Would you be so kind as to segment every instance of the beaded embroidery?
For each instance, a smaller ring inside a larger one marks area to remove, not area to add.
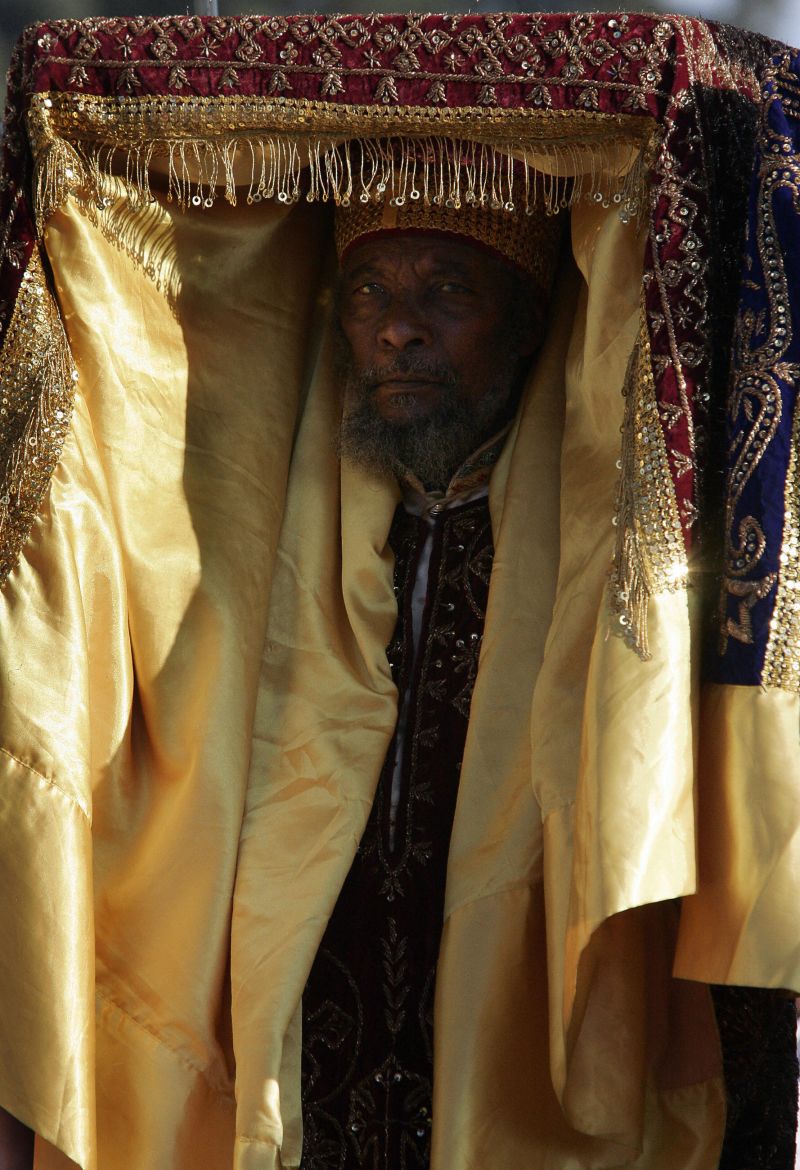
[[[0,352],[0,451],[9,453],[0,471],[0,586],[15,563],[36,516],[58,461],[69,426],[78,374],[71,362],[68,345],[55,302],[46,283],[38,254],[34,254],[23,275],[21,287],[4,346]]]

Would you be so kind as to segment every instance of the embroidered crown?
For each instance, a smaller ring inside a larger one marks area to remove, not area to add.
[[[528,275],[543,298],[548,299],[557,262],[563,227],[562,216],[545,213],[544,207],[536,206],[530,212],[493,207],[477,202],[464,202],[459,208],[445,203],[425,203],[422,199],[404,196],[390,197],[388,190],[383,198],[374,195],[367,201],[338,206],[335,215],[335,240],[340,263],[352,248],[376,234],[422,232],[439,236],[460,237],[477,244]]]

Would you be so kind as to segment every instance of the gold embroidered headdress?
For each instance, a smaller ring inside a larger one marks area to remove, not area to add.
[[[525,273],[544,299],[548,298],[558,258],[563,222],[560,216],[548,214],[543,207],[534,205],[530,210],[495,208],[479,202],[465,202],[459,207],[402,197],[378,199],[338,206],[335,218],[335,240],[340,263],[353,247],[378,234],[422,232],[437,236],[459,237],[474,243]]]

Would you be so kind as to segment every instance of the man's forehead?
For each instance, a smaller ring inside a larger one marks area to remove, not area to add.
[[[354,246],[343,259],[342,271],[345,276],[357,276],[369,271],[408,266],[431,272],[442,270],[474,274],[498,275],[508,268],[476,243],[466,238],[448,238],[430,233],[405,233],[386,232],[377,233]]]

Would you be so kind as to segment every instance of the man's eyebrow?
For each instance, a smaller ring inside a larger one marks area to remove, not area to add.
[[[431,266],[432,273],[437,275],[444,273],[458,275],[464,277],[474,277],[475,273],[474,266],[462,260],[447,258],[440,258],[434,257]]]
[[[429,265],[426,269],[426,275],[439,277],[446,275],[472,279],[476,277],[475,267],[466,260],[446,257],[438,257],[434,255],[430,258]],[[355,280],[364,280],[370,278],[379,278],[384,274],[386,266],[379,258],[370,258],[354,265],[351,269],[341,274],[342,280],[348,282]]]
[[[369,276],[381,275],[382,267],[379,260],[366,260],[356,265],[342,274],[342,278],[345,282],[355,279],[361,280]]]

